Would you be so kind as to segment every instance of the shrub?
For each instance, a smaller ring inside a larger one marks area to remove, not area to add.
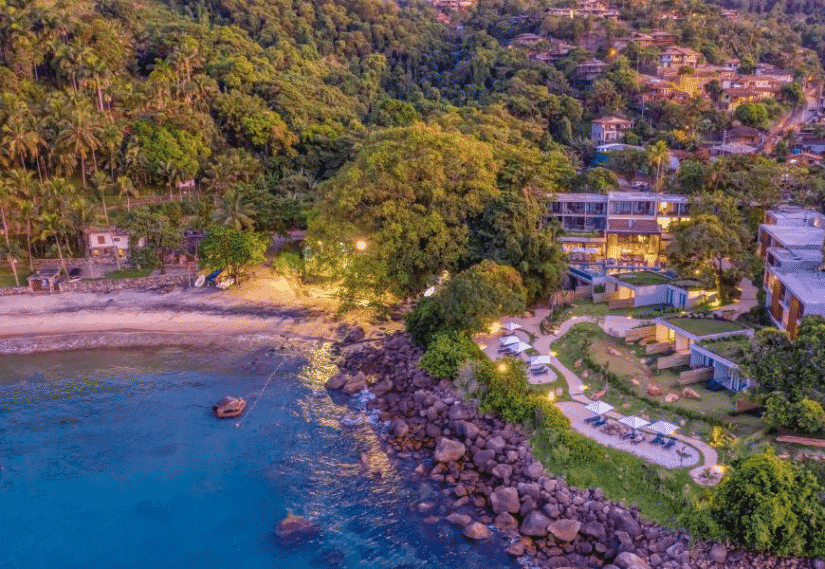
[[[485,411],[497,411],[505,421],[520,424],[526,422],[534,417],[534,402],[528,394],[528,383],[522,362],[512,359],[500,360],[498,367],[492,362],[487,362],[483,365],[479,366],[477,379],[487,387],[480,400],[480,410]]]
[[[808,434],[815,433],[825,429],[825,412],[819,403],[807,398],[805,398],[798,403],[794,405],[794,419],[796,428],[801,432]]]
[[[436,334],[430,343],[425,353],[419,360],[419,366],[433,376],[443,379],[453,379],[457,377],[460,365],[467,360],[477,360],[486,358],[483,353],[467,334],[457,331],[449,331]]]
[[[819,556],[825,555],[825,510],[817,495],[822,489],[812,472],[776,457],[772,449],[768,448],[763,452],[733,462],[733,471],[723,478],[717,489],[710,512],[714,520],[734,541],[753,549],[770,551],[779,555],[796,555]]]
[[[431,341],[438,332],[446,330],[447,326],[442,317],[440,309],[434,297],[428,297],[420,300],[412,311],[407,314],[405,318],[405,328],[413,343],[420,348],[426,349]]]

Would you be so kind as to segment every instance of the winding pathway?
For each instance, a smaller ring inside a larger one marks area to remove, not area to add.
[[[666,464],[661,460],[655,460],[647,448],[642,449],[640,445],[625,444],[615,437],[587,428],[581,408],[593,402],[584,392],[582,379],[551,354],[550,345],[569,331],[575,325],[584,322],[596,323],[611,336],[623,338],[625,331],[638,325],[642,320],[608,314],[604,317],[584,316],[570,318],[561,324],[555,334],[545,335],[540,334],[540,324],[549,314],[549,309],[537,309],[531,318],[507,318],[506,322],[513,322],[521,325],[523,331],[534,336],[536,340],[531,344],[542,355],[550,355],[551,364],[564,378],[567,383],[570,396],[578,405],[571,403],[559,405],[559,409],[570,419],[575,429],[582,434],[604,445],[627,451],[646,460],[672,468],[680,467],[680,464]],[[672,436],[684,444],[698,450],[702,457],[702,464],[690,470],[691,477],[700,485],[712,485],[717,483],[719,479],[711,479],[710,483],[701,475],[709,468],[712,472],[718,461],[718,454],[712,447],[700,440],[674,432]],[[487,335],[478,339],[484,346],[484,351],[492,360],[500,357],[498,350],[500,346],[498,335]],[[531,383],[539,384],[556,381],[552,374],[548,379],[540,377],[530,377]],[[605,415],[618,420],[625,416],[615,411],[611,411]]]

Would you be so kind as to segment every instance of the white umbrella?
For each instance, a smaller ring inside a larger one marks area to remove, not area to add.
[[[435,288],[434,286],[429,288],[424,292],[424,296],[427,297],[428,297],[434,294],[435,292]]]
[[[586,406],[586,409],[598,415],[601,415],[610,411],[614,409],[613,406],[602,401],[596,401]]]
[[[520,338],[514,335],[510,335],[512,336],[507,336],[500,339],[501,344],[505,346],[518,343],[521,342]]]
[[[503,326],[506,330],[511,331],[518,330],[516,329],[520,329],[523,327],[521,325],[513,322],[508,322]]]
[[[660,420],[647,427],[657,433],[664,435],[669,435],[678,429],[679,427],[670,423],[666,421]]]
[[[510,349],[514,352],[518,354],[519,354],[527,350],[532,348],[533,347],[529,344],[523,342],[519,342],[518,344],[513,345]]]
[[[543,364],[548,364],[552,363],[552,357],[545,355],[538,356],[534,356],[530,358],[530,365]]]
[[[630,427],[634,430],[645,426],[650,424],[650,422],[635,415],[631,415],[623,418],[619,422]]]

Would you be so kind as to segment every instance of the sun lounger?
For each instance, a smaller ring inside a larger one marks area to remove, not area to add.
[[[664,446],[665,451],[666,450],[670,450],[676,443],[678,441],[674,438],[670,438]]]
[[[586,423],[593,423],[597,421],[600,417],[596,415],[593,416],[588,418],[587,418],[583,421]]]
[[[656,445],[663,444],[664,444],[665,440],[663,436],[659,434],[652,440],[652,444]]]

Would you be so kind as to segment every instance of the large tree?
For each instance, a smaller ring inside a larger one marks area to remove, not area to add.
[[[320,188],[316,214],[309,224],[310,243],[321,242],[326,253],[340,260],[342,252],[346,267],[344,285],[346,290],[381,294],[387,292],[402,296],[422,291],[442,270],[453,270],[466,247],[468,236],[467,219],[482,211],[487,201],[497,196],[496,175],[500,167],[491,146],[471,136],[441,130],[438,126],[420,124],[391,129],[375,134],[365,145],[354,160]]]
[[[721,285],[724,273],[726,260],[735,261],[743,254],[742,244],[736,230],[723,224],[718,217],[708,214],[701,214],[678,225],[672,230],[673,240],[667,247],[666,252],[669,262],[684,271],[691,271],[697,274],[714,274],[716,287]]]
[[[250,231],[231,226],[217,226],[209,229],[206,236],[199,245],[198,253],[201,266],[206,270],[223,269],[229,277],[234,278],[238,285],[247,268],[261,263],[265,260],[266,240],[263,235]]]
[[[771,449],[762,452],[733,462],[731,473],[725,476],[717,488],[711,512],[714,520],[734,541],[753,549],[771,551],[780,555],[825,556],[825,509],[818,495],[823,490],[812,473],[787,461],[776,457]]]

